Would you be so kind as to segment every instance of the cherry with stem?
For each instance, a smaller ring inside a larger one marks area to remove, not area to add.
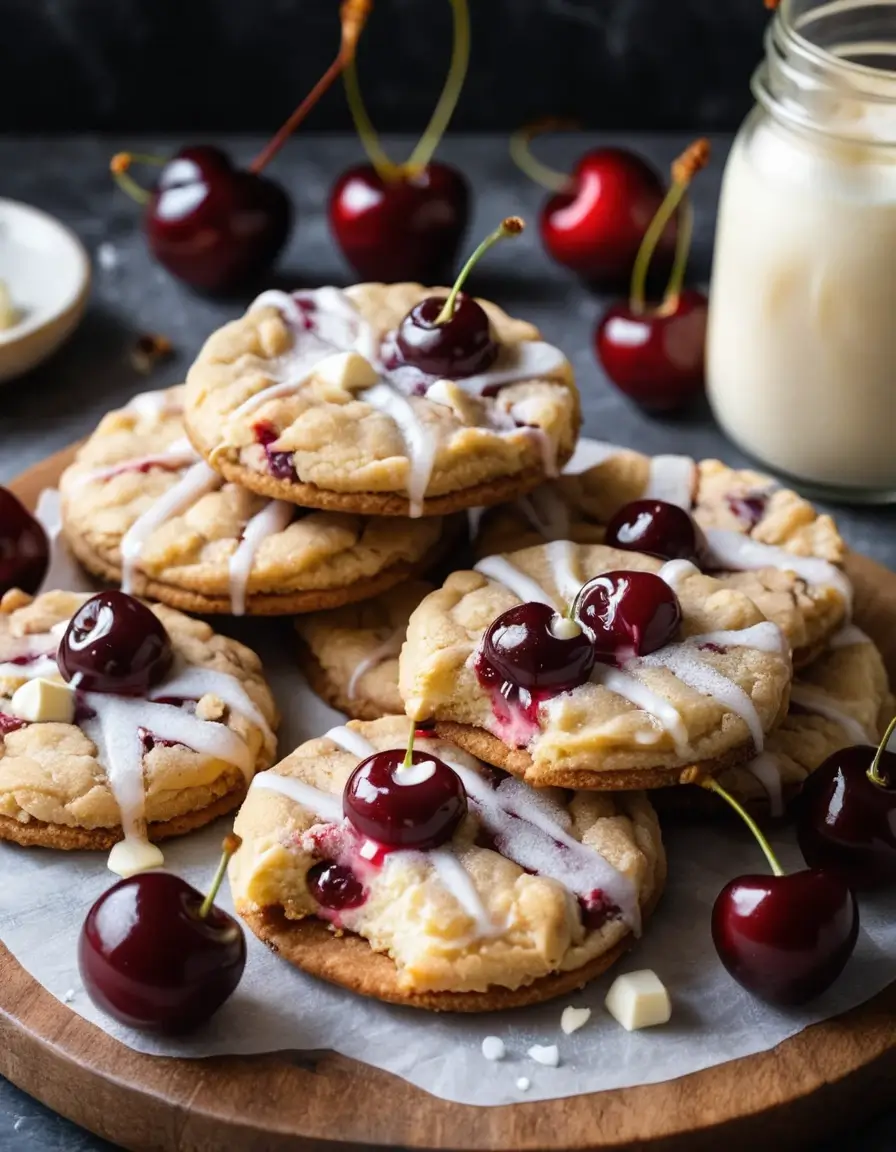
[[[453,19],[453,48],[447,79],[429,123],[407,161],[396,165],[384,151],[363,102],[354,60],[345,70],[344,81],[351,115],[369,163],[351,168],[340,176],[330,192],[329,217],[332,234],[348,262],[363,280],[437,282],[450,276],[467,223],[470,197],[466,180],[456,168],[433,160],[434,153],[449,124],[466,77],[470,47],[470,30],[467,0],[450,0]]]
[[[707,165],[711,149],[707,139],[698,139],[672,165],[672,185],[643,238],[633,268],[629,301],[612,305],[601,318],[594,335],[596,354],[610,380],[628,397],[647,410],[659,413],[674,412],[689,403],[703,391],[707,305],[706,297],[698,291],[683,287],[692,234],[693,214],[686,197],[694,176]],[[679,220],[675,257],[667,287],[659,306],[649,307],[647,300],[647,275],[656,247],[676,212]]]
[[[814,999],[828,989],[840,975],[853,952],[858,935],[859,917],[857,902],[847,884],[836,873],[816,868],[785,874],[765,836],[744,808],[718,783],[695,769],[686,775],[685,782],[695,783],[719,796],[741,817],[763,850],[773,875],[752,874],[739,876],[728,883],[717,897],[712,914],[712,937],[721,962],[736,981],[759,998],[778,1005],[799,1005]]]
[[[342,31],[339,52],[322,77],[271,140],[246,169],[237,168],[223,150],[207,145],[188,146],[169,159],[140,153],[122,152],[112,158],[110,168],[120,187],[145,208],[144,226],[147,242],[154,257],[176,277],[198,290],[214,293],[228,293],[259,277],[274,263],[289,235],[293,212],[290,199],[281,186],[263,174],[263,170],[353,58],[372,0],[344,0],[340,12]],[[129,173],[134,162],[162,168],[153,190],[142,188]]]
[[[485,253],[502,239],[517,236],[525,229],[524,221],[518,217],[508,217],[481,242],[463,266],[447,298],[433,296],[425,297],[404,317],[395,334],[396,363],[409,364],[428,375],[458,379],[485,371],[497,359],[498,347],[492,336],[489,318],[481,305],[461,291],[471,271]]]

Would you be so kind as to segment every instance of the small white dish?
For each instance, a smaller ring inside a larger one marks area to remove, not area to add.
[[[0,329],[0,383],[19,376],[51,355],[73,332],[83,316],[90,288],[91,268],[89,256],[78,238],[62,223],[40,210],[22,203],[0,198],[0,280],[4,281],[19,319],[12,327]]]

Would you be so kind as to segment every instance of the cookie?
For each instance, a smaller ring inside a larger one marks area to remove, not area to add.
[[[124,408],[106,415],[60,480],[63,529],[71,549],[88,572],[127,590],[190,612],[277,615],[318,611],[370,597],[431,568],[466,528],[462,516],[447,520],[372,519],[364,516],[301,510],[288,501],[270,501],[224,479],[201,460],[183,434],[183,387],[139,396]]]
[[[794,680],[788,714],[780,726],[769,736],[762,756],[722,773],[717,779],[735,798],[757,816],[783,817],[789,802],[798,794],[804,780],[835,752],[853,744],[878,744],[894,710],[882,657],[872,641],[856,627],[850,625],[834,637],[828,649]],[[660,813],[695,813],[725,818],[728,808],[699,788],[664,790],[655,794]]]
[[[679,782],[684,768],[696,764],[711,774],[757,755],[786,710],[792,674],[789,651],[780,629],[764,617],[749,597],[703,574],[686,561],[663,562],[637,553],[560,541],[481,561],[475,571],[456,572],[413,612],[400,659],[400,689],[408,714],[417,721],[437,723],[438,731],[471,753],[535,785],[605,789],[660,787]],[[677,638],[647,655],[625,659],[620,668],[597,662],[589,680],[570,691],[541,689],[535,697],[480,664],[481,644],[486,630],[498,616],[521,602],[536,601],[564,611],[585,581],[608,571],[657,573],[676,595],[682,612]]]
[[[300,665],[313,690],[333,707],[354,719],[374,720],[387,715],[404,715],[404,705],[398,690],[398,658],[405,636],[410,615],[424,597],[434,590],[433,585],[420,581],[411,581],[363,603],[301,617],[295,622],[300,642]]]
[[[198,451],[222,476],[262,495],[326,510],[378,516],[432,516],[513,499],[556,473],[573,452],[580,422],[579,403],[571,366],[561,351],[540,340],[537,328],[482,300],[498,350],[494,364],[481,374],[452,381],[428,375],[402,361],[395,331],[412,307],[430,295],[445,296],[448,291],[411,284],[368,284],[298,293],[265,292],[244,316],[211,335],[188,374],[185,413],[187,433]]]
[[[0,604],[0,839],[44,847],[107,850],[124,838],[127,846],[118,856],[160,862],[146,843],[191,832],[239,805],[255,772],[268,767],[276,757],[276,709],[256,655],[240,643],[214,633],[208,625],[161,605],[152,609],[170,639],[175,661],[165,678],[152,689],[151,697],[76,690],[64,682],[56,663],[57,647],[71,617],[89,596],[55,590],[32,599],[19,592],[9,592]],[[43,692],[62,699],[23,708],[20,689],[31,682]]]
[[[716,460],[695,461],[681,456],[648,456],[612,445],[582,444],[581,462],[598,460],[576,473],[566,474],[509,505],[487,511],[481,519],[474,550],[480,556],[531,546],[546,540],[568,539],[585,544],[602,543],[608,521],[623,505],[640,498],[660,498],[686,508],[703,531],[709,549],[703,566],[724,583],[749,595],[765,615],[781,627],[790,643],[797,668],[810,662],[845,621],[851,604],[848,583],[839,567],[846,549],[831,517],[818,514],[810,503],[760,473],[732,469]]]
[[[405,748],[411,727],[406,717],[389,717],[370,723],[352,722],[302,746],[255,781],[234,825],[243,842],[229,869],[235,906],[250,928],[283,958],[306,971],[364,995],[430,1010],[484,1011],[539,1002],[581,986],[611,965],[637,933],[660,896],[665,880],[665,858],[657,819],[644,794],[567,794],[555,789],[538,793],[513,779],[502,779],[463,752],[434,737],[418,736],[415,749],[425,757],[411,771],[436,769],[426,755],[437,757],[460,777],[468,807],[448,840],[429,850],[383,851],[343,818],[342,790],[358,763],[376,751]],[[324,890],[320,876],[338,868],[338,885]]]

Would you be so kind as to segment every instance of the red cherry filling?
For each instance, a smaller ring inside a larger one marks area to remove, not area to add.
[[[410,765],[405,767],[405,751],[389,750],[373,754],[358,765],[347,781],[343,795],[343,808],[346,817],[354,828],[363,835],[393,848],[432,849],[448,841],[467,812],[466,794],[459,778],[447,765],[429,753],[413,750]]]
[[[146,694],[150,688],[164,679],[171,667],[174,655],[169,637],[158,617],[140,601],[120,591],[102,592],[86,601],[71,619],[59,645],[57,660],[62,676],[81,690],[132,695]]]
[[[587,680],[594,663],[593,648],[586,634],[547,605],[533,602],[517,605],[497,617],[485,632],[477,664],[477,673],[481,682],[494,684],[500,679],[515,687],[530,690],[546,690],[555,693],[571,690]]]
[[[602,891],[596,889],[584,897],[580,897],[578,901],[584,927],[590,931],[597,931],[609,921],[620,918],[621,910]]]
[[[17,587],[30,594],[35,593],[44,577],[49,563],[49,543],[42,527],[13,494],[0,486],[0,597],[12,588]]]
[[[605,544],[612,547],[649,554],[666,560],[683,559],[695,562],[699,553],[698,542],[698,530],[691,516],[679,506],[660,500],[645,499],[631,502],[618,510],[607,525]]]
[[[257,442],[263,446],[271,473],[276,478],[294,482],[298,479],[293,460],[293,453],[274,450],[269,446],[280,438],[280,434],[272,423],[265,421],[259,421],[253,428]]]
[[[738,496],[728,496],[727,501],[728,507],[746,529],[750,531],[758,524],[765,514],[769,498],[767,494],[762,492]]]
[[[401,322],[396,337],[397,348],[404,361],[429,375],[454,379],[473,375],[486,370],[497,358],[498,348],[492,337],[487,314],[475,300],[461,292],[457,297],[453,313],[449,320],[439,323],[438,318],[445,307],[445,300],[437,297],[427,297],[414,307]]]
[[[350,868],[330,860],[325,860],[313,866],[306,875],[306,882],[311,896],[321,906],[336,911],[354,908],[363,904],[366,898],[366,893],[362,883]]]
[[[634,656],[641,656],[662,648],[675,637],[681,622],[681,606],[674,592],[660,577],[652,573],[636,571],[612,571],[592,579],[581,590],[576,601],[576,616],[588,633],[597,659],[609,663],[622,663]]]
[[[27,721],[11,715],[7,713],[0,712],[0,738],[4,737],[8,734],[25,726]]]

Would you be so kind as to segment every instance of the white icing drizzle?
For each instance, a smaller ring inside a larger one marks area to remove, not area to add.
[[[833,650],[838,650],[847,647],[872,643],[870,637],[855,625],[850,623],[845,625],[832,636],[828,643],[828,647]]]
[[[339,747],[363,760],[377,752],[375,746],[359,733],[345,726],[338,726],[328,730],[323,737],[330,740]]]
[[[688,637],[683,643],[694,648],[704,644],[714,644],[720,647],[745,647],[769,653],[788,654],[789,647],[779,626],[766,620],[749,627],[737,630],[720,630]]]
[[[292,777],[287,777],[271,771],[266,771],[255,776],[250,788],[276,792],[290,799],[315,815],[331,823],[338,824],[343,820],[342,796],[325,792]]]
[[[134,574],[142,549],[152,532],[168,519],[194,504],[201,496],[221,486],[223,478],[209,467],[203,460],[192,466],[173,487],[151,505],[149,509],[134,522],[121,540],[122,574],[121,588],[126,592],[132,592]]]
[[[827,561],[814,557],[804,557],[791,554],[780,548],[765,544],[737,532],[710,528],[705,532],[713,563],[721,569],[738,570],[750,570],[770,567],[793,572],[811,585],[821,586],[828,585],[839,591],[851,613],[853,594],[851,583],[842,571]]]
[[[567,539],[570,528],[570,511],[567,504],[551,486],[542,486],[517,501],[517,506],[535,530],[547,541]]]
[[[542,341],[521,341],[517,343],[501,346],[498,358],[488,371],[456,381],[457,386],[470,395],[481,396],[488,391],[519,381],[542,379],[556,374],[567,362],[565,355],[556,347]]]
[[[658,455],[650,458],[650,466],[648,482],[641,498],[661,500],[678,506],[689,512],[692,506],[695,471],[695,462],[691,457],[676,455]]]
[[[381,382],[359,394],[359,399],[389,416],[397,426],[404,440],[409,463],[408,478],[406,489],[410,507],[409,514],[413,519],[422,515],[424,497],[430,481],[436,457],[437,447],[435,437],[417,417],[409,400],[385,382]]]
[[[677,592],[682,581],[695,574],[699,575],[701,570],[688,560],[676,559],[665,563],[657,574],[673,591]]]
[[[496,925],[488,913],[481,899],[470,875],[450,848],[443,847],[432,850],[426,854],[441,882],[467,914],[474,922],[476,927],[475,932],[477,939],[499,934],[503,929]]]
[[[388,659],[399,655],[406,635],[406,628],[398,628],[380,645],[367,657],[359,662],[354,669],[346,689],[346,695],[349,700],[354,700],[362,677],[368,672]]]
[[[59,673],[56,661],[52,656],[47,655],[24,664],[6,663],[0,663],[0,679],[7,678],[22,680],[30,680],[40,678],[53,678]]]
[[[555,540],[545,545],[545,552],[548,557],[554,581],[561,595],[567,602],[572,603],[575,599],[583,585],[583,581],[576,572],[576,553],[575,546],[570,540]]]
[[[791,701],[810,712],[835,722],[847,733],[850,739],[860,744],[877,743],[876,734],[870,734],[859,722],[839,708],[823,693],[817,689],[805,684],[794,683],[791,690]]]
[[[511,405],[508,416],[518,426],[507,435],[518,435],[521,431],[535,440],[540,452],[543,471],[547,477],[554,478],[559,474],[557,461],[558,445],[552,436],[538,422],[542,404],[534,397],[528,397]],[[429,389],[426,397],[430,396]]]
[[[124,407],[123,411],[136,413],[141,419],[153,420],[167,414],[177,414],[182,412],[182,405],[176,400],[167,395],[166,390],[154,390],[135,395]]]
[[[283,501],[271,500],[250,519],[244,528],[242,540],[229,559],[229,588],[232,614],[236,616],[244,616],[246,608],[247,585],[256,553],[262,542],[268,537],[284,530],[295,514],[295,506]]]
[[[88,471],[76,478],[74,487],[79,488],[90,483],[107,479],[124,472],[146,470],[152,467],[158,467],[174,470],[196,463],[200,460],[200,456],[186,438],[181,438],[171,443],[168,447],[160,452],[143,456],[124,459],[115,463]]]
[[[784,805],[781,769],[777,756],[766,752],[756,757],[744,766],[750,771],[766,791],[770,804],[770,813],[772,817],[780,817],[784,815]]]
[[[607,688],[607,690],[621,696],[656,719],[664,730],[669,733],[674,742],[677,755],[683,759],[691,757],[689,737],[683,720],[677,709],[664,697],[654,692],[635,676],[604,664],[596,664],[592,672],[591,680]]]
[[[513,565],[502,556],[495,555],[484,558],[475,565],[475,570],[505,587],[522,602],[537,602],[546,604],[556,610],[561,610],[555,600],[535,581]]]
[[[737,714],[747,724],[757,755],[764,750],[764,733],[759,715],[749,695],[738,685],[705,662],[696,658],[686,642],[669,646],[630,662],[629,670],[640,666],[665,667],[679,679],[699,693],[713,697],[722,707]]]
[[[267,746],[272,752],[276,747],[276,736],[261,710],[252,700],[239,680],[228,673],[195,665],[184,665],[172,674],[157,691],[160,696],[188,699],[200,699],[206,695],[216,696],[233,712],[243,716],[261,729]]]
[[[25,657],[33,657],[55,654],[61,636],[49,631],[40,633],[27,633],[21,636],[5,635],[0,641],[0,658],[11,661]]]
[[[640,932],[641,915],[635,884],[595,850],[578,841],[552,817],[529,786],[512,779],[506,779],[494,790],[473,770],[449,758],[440,750],[440,758],[458,774],[487,831],[500,839],[501,853],[519,865],[557,881],[576,895],[586,897],[598,889],[619,908],[623,918],[636,935]]]

